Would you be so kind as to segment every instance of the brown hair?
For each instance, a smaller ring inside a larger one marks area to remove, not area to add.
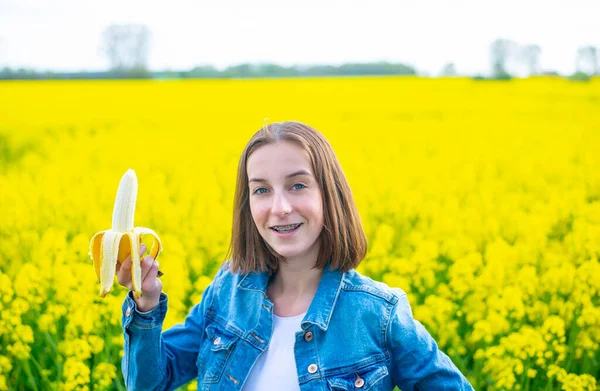
[[[315,268],[323,268],[329,263],[332,268],[347,271],[358,266],[366,254],[367,248],[367,241],[353,197],[350,187],[339,162],[331,146],[324,136],[312,127],[295,121],[266,124],[250,139],[243,152],[239,162],[235,194],[232,236],[227,258],[231,258],[231,267],[234,272],[240,271],[244,273],[263,271],[272,273],[278,269],[278,263],[282,258],[262,238],[252,218],[249,202],[249,190],[247,168],[248,159],[253,152],[262,146],[281,141],[293,142],[305,150],[309,155],[314,175],[320,186],[322,197],[324,226],[319,237],[321,244]]]

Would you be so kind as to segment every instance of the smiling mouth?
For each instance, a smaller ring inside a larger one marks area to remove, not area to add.
[[[299,224],[282,225],[276,226],[271,227],[269,228],[273,230],[280,233],[287,233],[295,231],[296,229],[302,225],[302,223]]]

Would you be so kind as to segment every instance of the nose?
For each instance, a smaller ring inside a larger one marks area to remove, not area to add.
[[[280,192],[279,193],[275,192],[277,193],[272,197],[273,201],[271,209],[272,214],[274,214],[278,216],[282,216],[291,213],[292,209],[291,204],[284,193]]]

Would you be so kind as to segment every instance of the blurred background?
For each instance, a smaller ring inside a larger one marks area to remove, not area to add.
[[[120,364],[123,356],[122,304],[127,291],[116,283],[110,295],[100,298],[98,280],[88,253],[93,234],[109,228],[119,179],[131,167],[140,181],[134,225],[156,230],[165,248],[159,258],[169,305],[163,329],[183,321],[225,259],[230,241],[235,180],[239,156],[250,137],[266,123],[296,119],[318,129],[330,141],[350,183],[368,241],[368,253],[357,269],[367,276],[406,291],[414,314],[477,390],[598,390],[600,371],[600,203],[600,4],[597,0],[545,1],[301,1],[140,1],[0,0],[0,390],[125,390]],[[181,389],[195,390],[195,379]]]
[[[149,1],[127,1],[108,0],[102,3],[68,0],[36,1],[1,0],[0,8],[0,79],[45,78],[199,78],[353,75],[396,75],[449,76],[459,75],[502,78],[510,76],[555,75],[582,77],[598,72],[599,24],[597,20],[600,5],[595,0],[575,0],[570,2],[533,0],[525,2],[509,0],[503,2],[467,0],[448,2],[433,0],[415,2],[376,0],[370,2],[354,1],[306,1],[301,4],[268,0],[249,3],[231,0],[216,3],[178,0],[166,4]]]

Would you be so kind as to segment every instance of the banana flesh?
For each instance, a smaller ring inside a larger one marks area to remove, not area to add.
[[[121,264],[127,257],[131,255],[132,266],[131,270],[133,291],[136,298],[141,297],[141,288],[142,278],[139,249],[142,235],[148,234],[153,236],[153,243],[150,250],[150,255],[156,259],[162,250],[162,244],[157,234],[152,229],[141,227],[134,227],[134,217],[138,188],[138,181],[134,171],[130,168],[123,176],[120,181],[113,210],[112,223],[111,229],[98,232],[91,238],[89,254],[94,264],[96,274],[100,282],[100,296],[104,297],[112,290],[117,264]]]

